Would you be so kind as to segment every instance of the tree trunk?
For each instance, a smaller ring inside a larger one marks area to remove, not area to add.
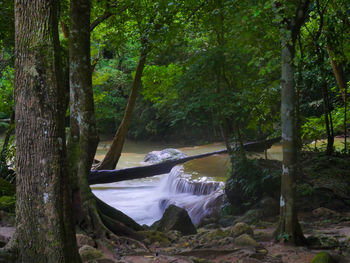
[[[73,202],[74,206],[76,223],[85,230],[93,230],[98,232],[98,226],[102,225],[98,215],[95,201],[87,180],[87,175],[89,174],[98,143],[98,138],[95,120],[93,95],[91,75],[90,54],[90,1],[80,0],[72,0],[70,3],[70,13],[69,54],[69,72],[70,94],[70,135],[68,145],[69,162],[70,174],[73,181]]]
[[[141,52],[134,79],[132,85],[131,93],[129,97],[128,102],[124,114],[123,119],[115,135],[112,143],[108,151],[103,160],[94,167],[94,170],[114,170],[119,160],[128,131],[129,125],[132,117],[132,113],[135,105],[138,94],[139,89],[141,85],[141,79],[146,60],[147,52]]]
[[[338,63],[334,61],[331,55],[330,45],[327,45],[327,51],[331,64],[336,81],[339,89],[342,95],[342,96],[344,103],[344,151],[346,154],[347,150],[347,83],[345,75],[343,69],[342,63]]]
[[[326,73],[324,66],[324,53],[318,43],[316,47],[317,52],[319,68],[320,68],[322,81],[321,85],[323,98],[323,106],[325,118],[326,131],[327,135],[327,149],[326,151],[329,156],[333,153],[334,139],[333,124],[331,111],[330,106],[328,90],[327,86]]]
[[[281,185],[280,210],[280,219],[278,228],[276,234],[281,235],[287,234],[287,240],[293,244],[299,245],[304,243],[304,238],[298,221],[295,203],[295,180],[297,172],[297,144],[296,135],[295,104],[295,88],[294,77],[293,54],[293,47],[283,42],[282,59],[282,105],[281,113],[282,129],[283,166]]]
[[[7,129],[3,144],[1,152],[1,154],[6,154],[6,153],[8,149],[8,143],[9,145],[11,135],[14,133],[15,125],[15,113],[16,112],[12,111],[10,119],[10,121],[8,129]]]
[[[16,232],[14,245],[18,247],[18,262],[53,262],[81,262],[77,249],[74,230],[72,222],[64,218],[64,212],[71,211],[65,199],[65,194],[64,184],[69,183],[66,161],[65,134],[64,125],[64,97],[58,35],[58,2],[41,0],[31,1],[16,0],[15,7],[16,42],[15,79],[15,107],[17,152],[16,153],[16,167],[17,171],[16,182]]]

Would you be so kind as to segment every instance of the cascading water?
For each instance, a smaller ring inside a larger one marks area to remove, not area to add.
[[[224,183],[214,181],[212,177],[224,175],[223,166],[221,162],[222,156],[213,157],[190,161],[188,164],[206,169],[196,173],[194,167],[188,168],[186,163],[186,169],[181,165],[175,166],[169,174],[160,175],[148,178],[125,181],[115,183],[93,186],[93,191],[96,196],[105,202],[123,212],[140,224],[145,224],[150,225],[155,221],[161,218],[165,210],[170,204],[174,204],[178,206],[186,209],[194,224],[198,224],[202,218],[216,214],[223,201],[223,189]],[[129,165],[136,166],[141,160]],[[188,149],[193,152],[193,147]],[[205,152],[211,151],[205,148]],[[207,167],[210,162],[212,166]]]
[[[194,224],[198,224],[202,218],[216,214],[220,206],[222,205],[224,196],[223,193],[224,182],[207,181],[207,177],[203,177],[198,180],[192,180],[190,174],[186,174],[182,165],[174,167],[168,175],[163,180],[160,185],[160,191],[164,193],[164,198],[159,201],[160,207],[163,212],[170,204],[174,204],[178,206],[186,209]]]

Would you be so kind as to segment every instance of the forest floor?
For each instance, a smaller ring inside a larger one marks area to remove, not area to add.
[[[115,262],[126,263],[149,263],[153,262],[164,263],[215,263],[263,263],[267,262],[276,263],[310,263],[317,253],[325,251],[332,255],[335,260],[342,263],[350,262],[350,213],[346,212],[340,213],[333,213],[325,209],[324,214],[306,213],[300,213],[299,218],[306,238],[311,235],[321,237],[323,243],[312,244],[311,247],[304,246],[298,247],[294,247],[286,244],[282,241],[278,242],[273,238],[273,233],[276,228],[277,222],[277,218],[272,218],[268,221],[262,221],[255,225],[250,225],[254,232],[253,237],[256,243],[250,240],[243,242],[232,237],[232,227],[224,228],[214,228],[210,229],[200,228],[196,235],[184,236],[177,239],[172,237],[173,233],[168,234],[168,239],[173,242],[168,246],[158,241],[148,246],[151,252],[145,253],[132,253],[123,256]]]

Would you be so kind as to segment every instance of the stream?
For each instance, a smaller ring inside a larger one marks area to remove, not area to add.
[[[196,159],[174,167],[169,174],[158,175],[153,177],[125,181],[107,184],[94,185],[91,187],[95,195],[108,204],[118,209],[132,218],[139,224],[143,224],[150,225],[161,218],[165,209],[171,204],[175,204],[186,209],[194,223],[198,224],[202,218],[216,213],[223,200],[223,190],[224,182],[229,164],[228,154],[220,154],[200,159]],[[177,145],[127,141],[124,146],[122,154],[116,169],[144,165],[148,165],[142,161],[147,153],[156,150],[161,150],[167,148],[175,148],[190,156],[220,150],[225,148],[224,143],[216,143],[199,146],[187,147],[180,147]],[[99,145],[95,158],[99,160],[102,160],[111,142],[102,142]],[[279,159],[281,150],[279,146],[273,146],[268,152],[268,158],[275,159]]]

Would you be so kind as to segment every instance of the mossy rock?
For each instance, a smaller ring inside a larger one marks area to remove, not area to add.
[[[79,249],[79,253],[83,262],[88,262],[99,259],[103,258],[104,256],[102,252],[88,245],[84,245]]]
[[[170,240],[168,238],[164,233],[157,231],[138,231],[138,233],[145,237],[145,242],[151,244],[155,244],[155,243],[159,244],[159,246],[163,247],[170,246],[171,244]]]
[[[232,227],[231,232],[231,236],[234,237],[241,236],[239,235],[245,234],[249,234],[250,236],[254,236],[252,228],[247,224],[243,222],[238,222]]]
[[[0,197],[0,210],[3,210],[9,212],[14,212],[15,210],[15,205],[16,201],[15,196],[4,196]]]
[[[246,234],[242,234],[234,240],[235,245],[239,246],[248,247],[258,247],[259,245],[250,235]]]
[[[319,252],[311,261],[311,263],[337,263],[336,260],[334,260],[332,256],[326,252]]]
[[[15,195],[15,190],[16,192],[15,185],[4,179],[0,177],[0,196],[11,196]]]

